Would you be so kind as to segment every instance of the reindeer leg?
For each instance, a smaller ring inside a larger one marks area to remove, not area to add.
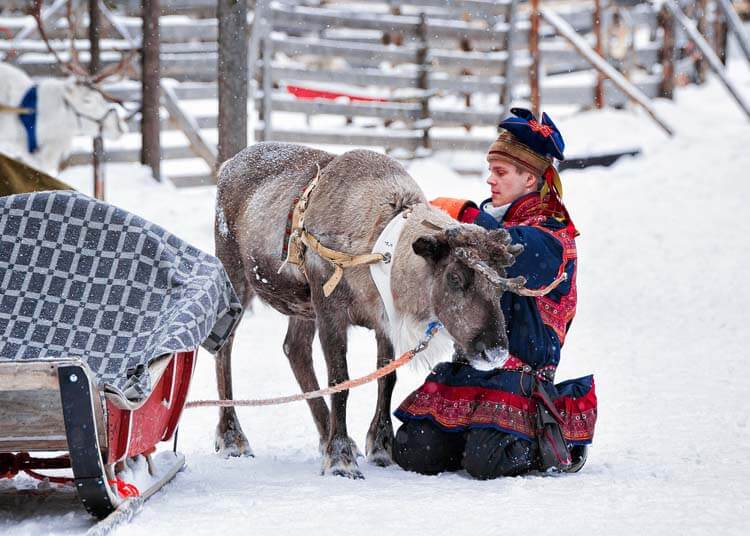
[[[219,409],[219,422],[216,430],[215,441],[215,449],[222,457],[254,456],[248,441],[242,430],[234,407],[223,408]],[[215,356],[218,393],[221,399],[232,399],[231,358],[231,352],[234,336],[233,334]]]
[[[392,392],[396,383],[396,373],[394,372],[386,376],[378,379],[378,396],[376,410],[367,435],[366,448],[368,462],[383,467],[393,464],[392,453],[392,444],[394,435],[390,412]],[[377,368],[381,367],[392,361],[394,357],[394,348],[388,337],[381,333],[377,333],[376,337],[378,354],[377,359]]]
[[[312,347],[315,331],[315,321],[290,316],[288,320],[288,328],[283,347],[284,352],[288,359],[293,372],[298,383],[303,392],[319,390],[319,386],[313,366]],[[320,437],[320,449],[322,453],[329,435],[329,423],[330,415],[328,407],[323,397],[307,400],[307,402]]]
[[[330,426],[328,439],[323,455],[322,474],[331,474],[356,479],[364,478],[356,463],[357,446],[347,433],[346,420],[346,407],[348,395],[348,391],[331,395],[331,403]],[[327,364],[329,385],[334,385],[349,379],[346,357],[347,347],[347,330],[348,324],[346,318],[336,313],[335,306],[330,305],[330,301],[321,304],[322,300],[327,300],[321,296],[319,300],[313,300],[322,306],[316,310],[320,340]]]
[[[253,456],[253,452],[245,435],[242,430],[234,407],[219,408],[219,422],[217,426],[215,437],[215,449],[223,457]],[[245,308],[249,306],[253,294],[251,288],[246,284],[243,265],[238,246],[235,240],[225,236],[217,230],[215,234],[216,255],[221,261],[239,298]],[[221,399],[232,399],[231,353],[234,340],[233,333],[226,343],[216,354],[215,360],[218,394]]]

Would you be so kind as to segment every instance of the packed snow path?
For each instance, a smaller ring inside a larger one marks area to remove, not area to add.
[[[597,431],[587,466],[577,475],[533,476],[478,482],[461,473],[426,477],[360,462],[366,481],[321,476],[316,434],[306,404],[238,410],[256,457],[224,460],[213,454],[213,432],[218,418],[216,409],[187,410],[180,426],[179,447],[187,456],[188,468],[146,504],[142,512],[117,534],[318,534],[513,534],[533,528],[536,534],[746,534],[750,491],[747,364],[750,357],[747,268],[750,258],[750,220],[747,215],[750,126],[713,79],[706,87],[678,90],[676,102],[658,101],[658,109],[677,130],[677,137],[668,139],[639,112],[595,112],[569,118],[555,117],[571,151],[582,153],[593,144],[641,144],[645,155],[617,163],[614,167],[564,173],[565,199],[580,232],[579,311],[564,349],[558,380],[595,372],[600,403]],[[152,182],[138,166],[112,166],[108,172],[110,201],[163,225],[198,246],[212,252],[213,188],[178,190]],[[281,349],[286,319],[260,304],[239,328],[234,355],[235,392],[238,398],[265,397],[296,392],[297,387]],[[59,493],[49,498],[11,498],[0,492],[0,534],[76,534],[92,524],[72,496]],[[430,196],[451,195],[481,200],[487,190],[482,179],[455,177],[439,157],[411,164],[410,170]],[[369,384],[350,393],[348,429],[361,449],[375,405],[376,387]],[[375,363],[374,336],[365,330],[352,330],[348,360],[352,378],[373,370]],[[212,358],[201,353],[191,392],[191,399],[216,396]],[[425,370],[400,370],[394,401],[398,402],[422,381]],[[750,72],[736,64],[730,74],[743,91],[750,93]],[[71,170],[63,178],[88,189],[89,170]],[[326,380],[320,347],[315,354],[319,379]]]

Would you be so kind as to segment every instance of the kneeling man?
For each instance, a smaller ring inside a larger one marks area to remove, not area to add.
[[[540,123],[529,110],[513,108],[511,117],[500,123],[501,133],[488,151],[490,197],[478,207],[469,201],[441,198],[433,201],[462,223],[472,223],[489,229],[506,228],[514,243],[523,244],[524,250],[507,270],[507,277],[525,276],[527,288],[539,290],[538,296],[522,296],[507,292],[500,298],[509,342],[509,356],[502,367],[490,370],[473,369],[467,356],[455,354],[452,361],[437,365],[421,387],[404,400],[395,415],[404,422],[397,432],[393,447],[395,461],[404,469],[426,474],[465,469],[470,475],[482,479],[519,475],[534,470],[556,469],[573,473],[583,466],[593,434],[597,408],[592,375],[558,384],[553,383],[562,345],[575,313],[577,260],[575,238],[578,234],[562,201],[562,187],[553,160],[563,160],[564,143],[561,134],[545,113]]]

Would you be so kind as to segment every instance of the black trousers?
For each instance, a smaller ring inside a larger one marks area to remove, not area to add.
[[[446,471],[455,471],[463,468],[472,476],[478,479],[491,479],[503,476],[516,476],[537,468],[537,446],[535,442],[526,441],[511,434],[491,429],[477,429],[464,432],[446,432],[428,420],[414,420],[404,423],[398,430],[394,439],[393,452],[395,462],[405,470],[431,475]]]

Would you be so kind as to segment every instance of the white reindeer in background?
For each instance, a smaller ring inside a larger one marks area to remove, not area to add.
[[[0,151],[52,175],[57,175],[61,163],[71,149],[73,137],[77,135],[90,136],[102,135],[104,139],[116,139],[128,131],[126,124],[113,104],[116,100],[98,86],[104,79],[121,73],[128,65],[135,52],[123,56],[118,64],[109,66],[97,73],[90,73],[80,64],[75,44],[78,23],[74,18],[74,4],[69,0],[67,4],[67,26],[70,37],[70,61],[64,61],[49,41],[42,19],[41,11],[43,0],[35,0],[30,11],[42,39],[64,73],[70,76],[66,79],[43,79],[36,83],[22,70],[8,63],[0,63]]]
[[[106,100],[100,92],[75,77],[65,79],[43,79],[36,84],[37,90],[35,133],[35,148],[29,139],[30,133],[21,121],[21,114],[14,111],[0,111],[0,151],[52,175],[57,175],[61,162],[70,151],[73,137],[77,135],[96,136],[100,132],[105,139],[117,139],[128,130],[114,105]],[[0,63],[0,105],[11,108],[21,108],[24,97],[36,83],[20,69],[7,63]]]

